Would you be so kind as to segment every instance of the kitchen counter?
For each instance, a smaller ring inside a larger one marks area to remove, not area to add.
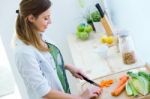
[[[129,65],[125,65],[122,60],[121,54],[117,51],[117,47],[115,46],[109,47],[109,48],[105,50],[104,47],[105,49],[104,45],[101,44],[99,40],[101,34],[97,33],[91,33],[90,36],[89,40],[83,41],[79,40],[74,34],[69,35],[68,40],[69,45],[73,60],[75,66],[82,69],[86,73],[89,78],[94,79],[106,75],[120,71],[121,71],[133,68],[140,66],[142,66],[146,63],[143,61],[139,58],[137,58],[137,62],[133,64]],[[80,81],[79,86],[83,83],[84,83],[84,81]]]

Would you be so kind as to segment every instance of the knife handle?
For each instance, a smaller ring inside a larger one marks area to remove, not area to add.
[[[100,87],[98,84],[91,80],[79,73],[78,74],[83,77],[83,79],[89,83],[94,85],[98,87]]]
[[[79,73],[79,75],[83,77],[83,79],[90,83],[91,83],[93,82],[86,77]]]
[[[83,77],[84,80],[92,84],[94,83],[94,82],[86,77],[79,73],[79,75]]]

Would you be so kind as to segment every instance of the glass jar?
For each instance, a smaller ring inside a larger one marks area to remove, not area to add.
[[[128,35],[128,31],[121,31],[119,34],[119,49],[122,55],[123,62],[126,64],[132,64],[136,62],[135,50],[133,40],[129,34]]]

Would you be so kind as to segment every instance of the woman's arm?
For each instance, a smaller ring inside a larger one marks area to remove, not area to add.
[[[74,66],[69,64],[65,64],[65,69],[69,70],[74,77],[81,79],[83,79],[82,76],[78,75],[81,74],[83,75],[86,76],[82,71],[81,69],[77,68]]]
[[[55,90],[51,90],[48,94],[43,97],[45,99],[84,99],[80,96],[75,96],[65,93]]]
[[[86,89],[81,95],[77,96],[65,93],[55,90],[48,91],[50,92],[46,95],[42,97],[45,99],[96,99],[99,95],[101,93],[94,93],[99,89],[96,87],[92,87],[94,88]]]

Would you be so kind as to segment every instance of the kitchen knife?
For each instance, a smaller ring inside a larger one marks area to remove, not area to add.
[[[80,76],[82,76],[84,80],[91,84],[96,85],[94,86],[100,87],[98,84],[91,80],[79,73]]]
[[[113,34],[112,28],[108,20],[106,15],[104,13],[99,3],[98,3],[95,5],[99,12],[101,17],[101,20],[100,20],[105,30],[107,35],[110,36],[114,35]]]

